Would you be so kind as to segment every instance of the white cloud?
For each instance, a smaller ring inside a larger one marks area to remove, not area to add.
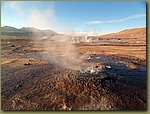
[[[38,9],[36,6],[37,4],[33,2],[25,2],[21,1],[23,2],[17,1],[10,1],[12,2],[7,2],[9,7],[12,10],[16,13],[17,13],[17,15],[20,19],[20,23],[22,21],[25,19],[26,21],[21,23],[25,24],[25,26],[38,28],[41,29],[53,29],[58,28],[57,26],[58,24],[55,12],[55,8],[53,3],[51,2],[48,8],[46,7],[43,9]],[[26,10],[25,5],[31,5],[31,8],[27,9]],[[21,19],[23,18],[25,18],[22,20]]]
[[[36,27],[40,29],[43,29],[48,28],[54,25],[55,21],[54,23],[55,19],[55,15],[54,10],[53,8],[48,8],[50,9],[40,10],[36,9],[32,10],[30,14],[28,20],[29,18],[28,22],[29,20],[29,26]]]
[[[112,20],[108,20],[104,21],[106,20],[102,21],[94,21],[86,22],[86,24],[98,24],[107,23],[111,23],[124,22],[132,19],[136,19],[144,17],[146,17],[146,14],[137,14],[139,15],[134,15],[126,17],[121,19]]]
[[[11,1],[10,3],[9,1],[9,6],[10,8],[18,13],[21,13],[22,12],[23,2],[15,1]]]

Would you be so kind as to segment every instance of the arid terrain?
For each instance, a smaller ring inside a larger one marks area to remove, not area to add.
[[[7,36],[5,35],[1,36],[1,83],[2,87],[1,92],[1,106],[2,110],[122,110],[120,111],[129,110],[141,110],[143,111],[147,109],[147,88],[146,65],[146,28],[138,28],[136,29],[131,29],[122,31],[117,33],[100,36],[92,36],[88,38],[96,38],[97,42],[86,42],[74,43],[70,44],[75,48],[76,55],[69,54],[65,56],[62,54],[66,52],[61,52],[61,48],[67,45],[60,42],[54,42],[49,44],[47,39],[36,39],[29,36]],[[51,47],[49,48],[44,48],[45,43]],[[69,46],[65,49],[72,51]],[[75,58],[79,58],[79,61],[75,61]]]

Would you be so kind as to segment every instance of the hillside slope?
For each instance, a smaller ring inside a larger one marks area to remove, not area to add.
[[[120,38],[142,38],[140,37],[145,38],[146,38],[146,28],[135,28],[133,29],[128,29],[115,33],[108,34],[100,36],[100,37],[105,38],[115,38],[113,37]]]

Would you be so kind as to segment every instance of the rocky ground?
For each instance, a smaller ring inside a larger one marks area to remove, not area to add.
[[[2,87],[1,92],[2,110],[147,110],[147,83],[146,70],[145,49],[143,52],[144,47],[140,46],[136,47],[132,46],[120,46],[118,49],[118,46],[105,46],[100,44],[94,45],[89,44],[85,43],[76,44],[77,50],[84,59],[84,64],[88,64],[88,67],[79,70],[75,70],[63,67],[58,65],[54,62],[49,61],[43,57],[45,53],[44,52],[42,46],[41,41],[34,41],[28,38],[3,38],[1,45],[1,76],[2,74],[1,81]],[[120,52],[123,47],[125,51]],[[140,53],[134,55],[135,51]]]

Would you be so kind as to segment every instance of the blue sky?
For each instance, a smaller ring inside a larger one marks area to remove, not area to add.
[[[46,1],[40,2],[20,2],[4,1],[6,2],[2,2],[2,8],[1,25],[4,26],[11,26],[19,28],[32,26],[41,29],[50,29],[54,30],[58,32],[68,31],[85,32],[98,32],[103,34],[104,33],[116,32],[122,30],[132,28],[136,28],[145,27],[146,25],[146,2],[66,2],[59,2],[61,1],[55,2]]]

